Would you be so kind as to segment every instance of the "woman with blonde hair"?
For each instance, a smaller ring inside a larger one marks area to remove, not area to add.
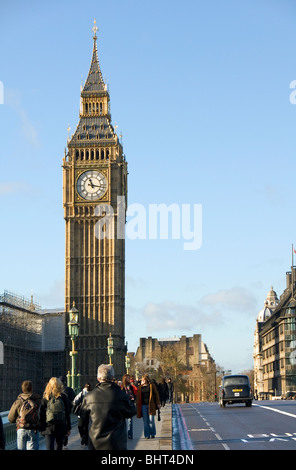
[[[46,446],[46,450],[62,450],[64,438],[70,435],[71,426],[70,415],[70,409],[68,399],[64,392],[64,387],[62,382],[57,377],[52,377],[46,386],[41,404],[40,411],[41,434],[45,436]]]

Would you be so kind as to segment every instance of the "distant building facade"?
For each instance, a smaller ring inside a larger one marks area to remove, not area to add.
[[[158,339],[150,337],[146,338],[140,338],[140,344],[134,358],[135,364],[135,368],[143,372],[151,370],[157,371],[161,368],[162,354],[167,347],[172,348],[176,351],[178,359],[182,368],[176,372],[186,383],[186,395],[190,401],[205,401],[214,398],[215,388],[215,363],[208,350],[207,346],[202,340],[201,334],[194,334],[191,338],[186,336]],[[179,400],[185,400],[185,393],[180,393]]]
[[[42,394],[46,384],[51,377],[65,375],[66,371],[65,328],[65,316],[63,309],[51,310],[42,310],[40,305],[28,300],[23,297],[5,291],[0,297],[0,340],[3,351],[3,357],[0,363],[0,411],[8,410],[20,392],[22,380],[32,380],[35,392]]]
[[[272,286],[269,292],[264,303],[264,306],[257,315],[256,324],[254,335],[254,351],[253,355],[254,361],[254,391],[256,396],[263,397],[264,392],[263,371],[263,357],[262,342],[260,333],[264,324],[268,318],[270,318],[279,302],[277,295]]]
[[[256,322],[254,337],[254,393],[260,398],[269,398],[272,396],[283,396],[289,392],[296,392],[296,310],[295,289],[296,269],[293,265],[291,272],[286,272],[286,287],[279,300],[272,288],[268,295],[264,307],[259,313]]]

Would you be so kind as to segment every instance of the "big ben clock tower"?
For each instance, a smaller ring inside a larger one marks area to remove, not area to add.
[[[63,161],[63,200],[65,224],[65,308],[68,313],[73,302],[78,310],[80,328],[77,342],[78,358],[77,369],[81,376],[81,385],[87,381],[94,383],[98,365],[109,362],[107,351],[107,338],[111,332],[114,342],[114,351],[112,359],[116,376],[122,376],[124,372],[125,338],[125,244],[122,228],[118,230],[120,219],[124,228],[127,190],[127,165],[121,144],[111,123],[109,107],[109,93],[102,77],[97,51],[97,28],[95,23],[93,30],[93,50],[91,63],[87,79],[81,91],[81,98],[79,122],[73,135],[68,140],[68,150]],[[112,218],[112,232],[107,225],[107,216]]]

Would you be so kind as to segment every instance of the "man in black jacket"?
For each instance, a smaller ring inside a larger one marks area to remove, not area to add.
[[[91,423],[89,431],[88,447],[92,450],[127,450],[127,442],[126,419],[130,418],[136,414],[136,410],[135,406],[130,400],[128,396],[117,384],[113,382],[114,374],[113,366],[103,364],[98,367],[97,377],[99,382],[94,389],[85,396],[82,405],[81,413],[83,429],[88,430],[89,419]]]

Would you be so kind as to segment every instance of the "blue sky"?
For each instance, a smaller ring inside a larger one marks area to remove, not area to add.
[[[217,363],[236,372],[252,367],[253,337],[256,317],[272,284],[279,296],[285,288],[285,273],[291,267],[291,244],[296,242],[294,207],[296,106],[290,102],[290,83],[296,79],[295,1],[251,0],[247,2],[211,0],[206,2],[197,0],[140,2],[132,0],[107,2],[99,1],[55,1],[49,2],[15,1],[1,5],[0,30],[0,79],[4,87],[4,103],[0,105],[1,141],[0,203],[2,217],[0,291],[6,289],[28,297],[33,293],[36,301],[49,308],[64,305],[64,226],[62,202],[62,160],[67,140],[67,126],[73,133],[78,122],[80,85],[86,79],[90,64],[93,43],[91,28],[96,17],[98,29],[98,50],[101,69],[110,89],[112,124],[118,123],[129,168],[129,204],[141,204],[147,208],[151,204],[202,204],[202,247],[195,251],[184,251],[183,240],[126,240],[126,337],[130,350],[136,350],[139,337],[150,336],[159,338],[200,333]]]

